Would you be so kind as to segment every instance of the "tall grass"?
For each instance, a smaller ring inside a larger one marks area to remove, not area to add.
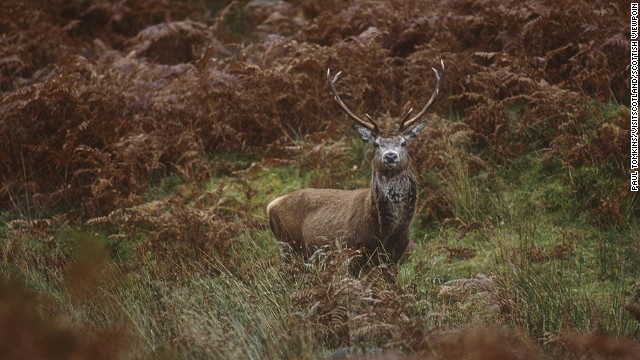
[[[284,358],[311,359],[323,357],[324,351],[317,342],[310,341],[309,331],[301,327],[292,327],[290,321],[290,298],[294,284],[279,260],[278,250],[266,231],[244,233],[241,248],[235,249],[235,265],[233,269],[226,268],[216,259],[206,257],[198,262],[177,258],[173,261],[159,263],[150,258],[148,262],[119,264],[110,260],[104,243],[90,238],[80,239],[71,247],[75,256],[61,269],[45,269],[40,275],[47,278],[46,282],[38,280],[36,269],[23,269],[32,276],[21,279],[43,297],[33,296],[34,301],[46,301],[47,308],[38,315],[46,322],[64,318],[63,323],[73,324],[72,329],[84,329],[96,333],[101,329],[113,329],[130,340],[125,344],[113,344],[122,347],[115,352],[125,358],[143,358],[147,357],[236,359],[241,358],[263,359]],[[112,345],[101,343],[106,349]],[[68,331],[63,326],[58,332]]]
[[[523,330],[542,343],[548,343],[549,338],[564,331],[590,332],[598,331],[619,336],[639,336],[640,324],[626,308],[635,301],[633,295],[637,288],[638,267],[632,259],[638,256],[638,246],[628,237],[638,231],[637,224],[631,224],[628,230],[602,230],[586,222],[579,210],[579,199],[572,195],[572,185],[563,181],[558,172],[543,169],[541,158],[533,156],[521,159],[510,168],[496,169],[471,175],[458,156],[452,157],[447,168],[445,188],[459,223],[445,223],[432,230],[420,232],[422,249],[409,263],[402,273],[403,282],[416,282],[430,304],[433,318],[439,326],[459,326],[470,323],[499,323]],[[490,276],[495,287],[490,291],[482,284],[485,276]],[[468,257],[455,257],[468,252]],[[479,223],[471,228],[466,224]]]
[[[143,246],[148,236],[130,236],[128,223],[94,226],[69,224],[62,220],[8,222],[3,227],[3,273],[35,290],[35,299],[46,299],[35,317],[56,323],[56,331],[73,333],[76,339],[90,338],[92,346],[103,347],[125,358],[323,358],[334,352],[367,353],[384,349],[431,354],[440,339],[428,330],[483,326],[513,329],[557,350],[559,335],[569,331],[587,332],[598,331],[623,337],[639,335],[638,321],[625,309],[633,304],[638,268],[632,260],[639,249],[626,236],[638,229],[634,226],[603,231],[571,217],[573,204],[562,201],[548,201],[552,196],[570,200],[569,187],[555,181],[553,172],[541,184],[539,159],[529,158],[529,165],[520,164],[511,170],[495,170],[490,182],[483,171],[471,175],[459,160],[449,167],[450,176],[464,179],[445,183],[459,222],[446,222],[412,230],[421,248],[396,268],[383,269],[355,278],[348,272],[349,253],[329,251],[320,265],[298,259],[291,263],[281,262],[280,251],[263,221],[263,206],[268,198],[279,195],[282,188],[297,188],[300,181],[295,168],[262,169],[257,172],[213,179],[207,186],[187,193],[178,185],[158,183],[159,189],[150,192],[151,200],[178,194],[193,204],[195,211],[208,201],[225,204],[220,213],[231,220],[240,214],[254,214],[246,219],[246,228],[236,236],[224,254],[207,248],[176,252],[173,257],[159,256]],[[101,341],[105,331],[128,341]],[[139,216],[150,205],[124,214]],[[164,225],[151,222],[149,234]],[[512,180],[520,186],[506,186]]]
[[[487,219],[482,207],[483,202],[480,198],[483,189],[478,186],[478,179],[474,177],[470,176],[466,162],[459,156],[453,155],[447,163],[446,170],[443,175],[443,180],[446,184],[445,187],[447,195],[451,203],[455,216],[465,224],[476,222],[482,222]]]

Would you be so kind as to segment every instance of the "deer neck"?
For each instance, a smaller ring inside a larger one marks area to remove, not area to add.
[[[372,218],[377,220],[376,235],[378,239],[383,240],[398,234],[406,230],[410,223],[414,214],[417,189],[416,182],[412,173],[408,170],[404,170],[396,173],[386,173],[379,171],[374,171],[372,176],[371,193],[371,206]]]

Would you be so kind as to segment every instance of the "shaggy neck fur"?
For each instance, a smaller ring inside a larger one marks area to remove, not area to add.
[[[415,207],[417,189],[416,182],[412,173],[408,170],[395,173],[387,173],[379,171],[375,171],[372,178],[372,208],[373,216],[377,221],[376,237],[381,241],[385,241],[406,231],[412,219],[414,213]]]

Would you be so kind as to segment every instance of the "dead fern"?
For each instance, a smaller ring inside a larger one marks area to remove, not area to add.
[[[399,345],[409,347],[408,343],[404,341],[408,331],[413,331],[415,324],[419,321],[415,318],[421,313],[419,309],[420,305],[411,287],[399,286],[395,281],[395,269],[391,266],[377,266],[356,278],[350,275],[352,266],[360,261],[360,253],[351,249],[339,249],[323,248],[315,252],[304,269],[295,268],[296,277],[304,281],[302,288],[291,295],[292,307],[294,314],[294,326],[312,330],[315,337],[331,348],[353,347],[362,350],[391,347]]]
[[[203,210],[187,206],[179,199],[169,199],[160,201],[155,201],[129,208],[118,209],[105,216],[91,219],[87,223],[91,225],[114,225],[120,230],[111,236],[118,238],[124,238],[132,244],[139,252],[142,260],[149,255],[161,260],[174,259],[178,257],[195,260],[212,258],[224,264],[228,259],[227,255],[234,239],[242,231],[240,225],[232,223],[221,214],[216,206]]]

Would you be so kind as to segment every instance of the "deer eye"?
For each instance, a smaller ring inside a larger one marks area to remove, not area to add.
[[[407,145],[407,141],[403,139],[400,144],[401,147],[405,147]]]
[[[373,144],[374,148],[379,148],[380,144],[378,142],[374,142]]]

